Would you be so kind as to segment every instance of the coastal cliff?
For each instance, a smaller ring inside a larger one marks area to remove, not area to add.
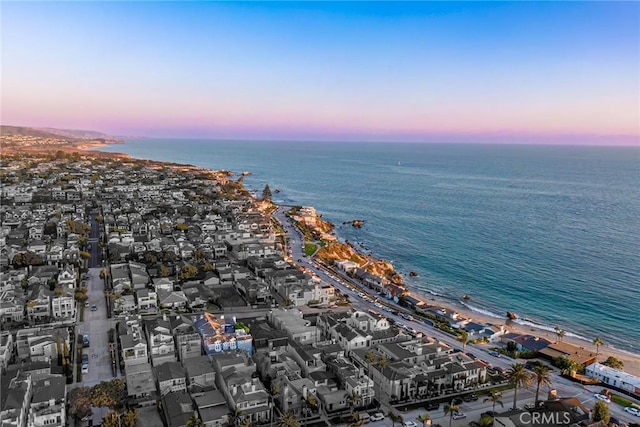
[[[330,243],[318,250],[316,257],[326,263],[331,265],[334,261],[341,260],[349,260],[354,262],[366,271],[373,274],[381,276],[395,284],[402,285],[404,280],[401,275],[396,272],[392,264],[387,261],[374,259],[360,254],[348,245],[341,243]]]

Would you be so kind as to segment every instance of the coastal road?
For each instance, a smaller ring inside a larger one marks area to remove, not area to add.
[[[304,238],[301,232],[284,214],[286,208],[278,207],[273,216],[282,224],[289,241],[289,249],[294,262],[311,270],[325,282],[331,284],[343,294],[348,295],[354,308],[365,311],[373,310],[384,316],[391,318],[399,324],[404,324],[425,335],[433,337],[446,343],[455,349],[462,349],[462,345],[452,336],[421,321],[410,321],[376,306],[360,297],[361,293],[367,295],[373,300],[377,298],[384,305],[400,312],[409,312],[394,303],[379,296],[362,284],[325,267],[311,258],[304,256]],[[578,397],[587,408],[592,408],[595,402],[593,394],[601,389],[597,387],[593,388],[585,387],[560,376],[556,368],[552,374],[552,388],[556,389],[560,397]],[[495,367],[499,367],[505,370],[516,361],[502,356],[496,357],[489,353],[489,344],[474,345],[467,344],[467,353],[472,353],[479,358]],[[453,426],[460,425],[466,426],[471,421],[479,419],[482,412],[491,409],[490,403],[480,400],[475,402],[463,403],[461,409],[467,414],[467,418],[459,420],[453,422]],[[610,408],[611,414],[622,421],[631,422],[637,422],[636,418],[625,412],[621,406],[611,403]],[[532,391],[527,389],[519,390],[517,406],[522,407],[528,403],[533,403],[535,387]],[[509,409],[513,404],[512,398],[513,391],[503,392],[503,399],[504,407]],[[414,420],[419,415],[426,411],[417,410],[408,413],[404,420]],[[442,414],[433,421],[447,426],[449,419]],[[373,424],[387,425],[391,426],[391,422],[387,419]],[[543,389],[540,393],[541,398],[546,398],[547,390]],[[442,407],[430,415],[434,416],[443,411]]]

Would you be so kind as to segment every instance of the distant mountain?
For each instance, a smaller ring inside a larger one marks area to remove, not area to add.
[[[85,130],[62,129],[50,128],[33,128],[41,131],[45,131],[59,136],[72,138],[83,139],[94,139],[98,138],[109,139],[113,139],[117,138],[100,132]]]
[[[67,129],[45,128],[39,128],[16,126],[0,125],[0,135],[17,135],[30,136],[44,138],[49,138],[66,140],[72,142],[76,142],[84,140],[92,140],[115,141],[119,140],[120,138],[96,131]]]

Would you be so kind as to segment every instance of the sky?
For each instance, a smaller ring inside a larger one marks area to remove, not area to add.
[[[505,142],[640,145],[640,3],[636,2],[327,2],[30,2],[1,2],[1,123],[7,125],[85,129],[126,136],[254,139],[461,142]]]

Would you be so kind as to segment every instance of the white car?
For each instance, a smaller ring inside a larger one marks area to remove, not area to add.
[[[85,365],[82,365],[82,369],[81,370],[82,374],[87,374],[89,373],[89,369],[87,364],[83,364]]]
[[[627,408],[626,406],[624,410],[629,413],[636,416],[640,416],[640,410],[636,408],[629,406]]]
[[[462,419],[462,418],[466,418],[466,415],[464,413],[460,412],[456,412],[453,416],[452,418],[455,420]]]
[[[376,413],[370,416],[370,421],[374,422],[384,420],[385,417],[383,413],[379,412]]]
[[[417,427],[417,424],[413,421],[406,421],[403,423],[403,427]]]
[[[609,403],[612,401],[607,396],[600,394],[596,394],[598,393],[594,394],[594,397],[599,400],[603,401],[607,403]]]

